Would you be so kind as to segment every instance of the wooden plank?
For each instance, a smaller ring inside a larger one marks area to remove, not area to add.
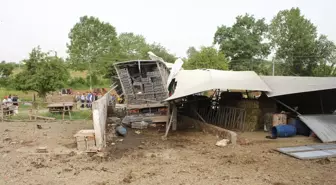
[[[32,115],[30,116],[35,118],[35,120],[38,119],[51,120],[56,120],[56,118],[50,117],[40,116],[34,115]]]
[[[74,103],[72,102],[65,102],[63,103],[54,103],[48,104],[48,106],[46,107],[51,108],[61,108],[65,106],[63,105],[73,107]]]

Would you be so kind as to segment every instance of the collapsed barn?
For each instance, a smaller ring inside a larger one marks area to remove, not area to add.
[[[175,78],[176,88],[174,94],[166,100],[172,104],[176,105],[180,116],[186,116],[227,129],[238,131],[252,131],[264,129],[266,131],[270,131],[274,124],[296,124],[298,130],[298,134],[309,135],[313,132],[324,142],[335,141],[336,125],[336,116],[332,114],[336,108],[336,97],[334,96],[336,84],[336,78],[302,77],[269,77],[264,76],[260,77],[253,73],[249,72],[217,71],[218,70],[185,70],[180,72]],[[200,92],[208,91],[215,89],[210,96],[200,95]],[[275,123],[274,118],[280,119]],[[193,79],[191,83],[189,79]]]

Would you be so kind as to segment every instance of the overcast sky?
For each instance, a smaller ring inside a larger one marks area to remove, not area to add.
[[[111,23],[116,29],[118,33],[125,32],[132,32],[144,35],[149,42],[159,42],[171,52],[179,56],[185,56],[185,53],[189,46],[193,46],[198,47],[203,45],[207,46],[212,44],[214,34],[218,26],[223,24],[229,26],[233,24],[236,16],[247,13],[252,14],[259,18],[265,17],[268,22],[275,16],[278,11],[295,7],[299,7],[304,15],[314,23],[318,28],[319,33],[327,34],[331,40],[336,41],[336,13],[335,9],[336,5],[336,1],[330,0],[277,0],[178,0],[74,0],[0,0],[0,60],[12,61],[17,62],[27,57],[32,48],[40,45],[44,51],[53,50],[57,51],[61,56],[66,56],[66,44],[68,41],[68,33],[75,23],[79,21],[79,17],[86,15],[98,17],[100,20]]]

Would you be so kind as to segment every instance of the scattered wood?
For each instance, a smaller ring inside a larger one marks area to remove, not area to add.
[[[56,118],[52,117],[39,116],[35,115],[31,115],[31,117],[34,117],[36,119],[51,120],[56,120]]]

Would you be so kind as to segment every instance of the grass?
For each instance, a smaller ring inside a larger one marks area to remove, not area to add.
[[[71,120],[91,120],[91,115],[92,111],[90,110],[81,110],[77,111],[72,111],[71,114]],[[56,118],[58,120],[63,120],[62,113],[55,113],[45,112],[47,113],[42,113],[41,116],[50,117]],[[65,120],[70,120],[69,114],[65,113]]]
[[[23,101],[32,101],[33,96],[34,92],[33,91],[25,92],[13,90],[8,89],[4,88],[0,88],[0,97],[2,102],[2,99],[6,96],[10,95],[14,95],[14,94],[18,95],[20,100]]]

